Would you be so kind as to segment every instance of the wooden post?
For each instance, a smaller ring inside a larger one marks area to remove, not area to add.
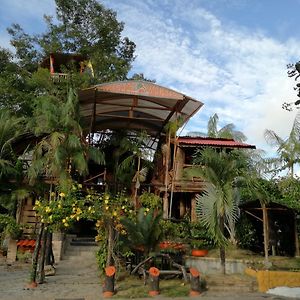
[[[197,223],[196,205],[196,197],[194,193],[191,199],[191,222],[195,223],[196,221]]]
[[[159,294],[159,277],[160,273],[159,269],[155,268],[156,267],[151,267],[149,270],[149,276],[150,286],[149,295],[151,296],[155,296]]]
[[[269,266],[269,258],[268,254],[269,244],[269,240],[268,223],[268,216],[266,206],[265,204],[262,204],[263,218],[263,230],[264,242],[265,266],[267,269]]]
[[[200,279],[200,273],[197,269],[192,267],[191,269],[190,267],[190,279],[191,287],[189,295],[192,296],[197,296],[201,294]]]
[[[114,266],[109,266],[105,268],[105,280],[103,286],[103,297],[106,298],[111,297],[114,295],[115,277],[116,270]]]

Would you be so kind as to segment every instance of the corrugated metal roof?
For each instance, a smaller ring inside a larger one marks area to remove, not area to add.
[[[254,145],[252,145],[240,142],[235,141],[232,139],[211,138],[207,137],[180,137],[179,136],[178,141],[180,145],[199,146],[209,146],[218,147],[239,148],[249,148],[254,149],[257,147]]]
[[[160,133],[169,121],[173,121],[180,116],[185,124],[202,106],[203,103],[176,91],[160,86],[151,82],[129,80],[131,81],[111,82],[98,85],[79,91],[79,101],[81,110],[81,114],[86,122],[90,125],[90,130],[118,129],[122,128],[133,129],[142,129],[148,132],[150,135],[155,136]]]

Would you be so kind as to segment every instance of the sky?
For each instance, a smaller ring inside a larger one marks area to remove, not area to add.
[[[273,149],[268,146],[264,138],[264,130],[269,129],[273,130],[283,138],[287,137],[291,129],[297,110],[290,112],[282,109],[282,102],[296,102],[295,80],[287,76],[286,65],[300,61],[300,35],[298,18],[300,9],[300,0],[138,0],[102,0],[102,4],[117,12],[117,18],[125,24],[123,34],[136,43],[136,56],[131,73],[143,73],[146,78],[155,79],[157,84],[176,90],[201,101],[204,105],[185,127],[183,133],[191,131],[206,132],[208,119],[214,112],[218,114],[220,127],[232,123],[248,137],[247,142],[272,153]],[[13,23],[19,23],[28,33],[37,33],[44,30],[43,14],[55,15],[55,5],[53,0],[1,0],[0,17],[0,47],[10,47],[6,28]]]

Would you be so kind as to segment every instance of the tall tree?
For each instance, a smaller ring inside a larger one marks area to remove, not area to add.
[[[0,181],[8,177],[6,176],[11,176],[16,173],[15,165],[17,161],[17,157],[12,148],[12,144],[20,135],[22,131],[22,125],[24,125],[24,119],[16,116],[12,114],[7,110],[0,110]]]
[[[95,78],[95,82],[104,82],[125,79],[130,68],[134,57],[135,44],[126,37],[121,36],[124,26],[123,22],[118,22],[114,11],[106,8],[96,0],[56,0],[56,18],[49,16],[44,17],[47,27],[47,32],[40,34],[30,35],[24,32],[20,25],[14,24],[7,30],[12,37],[11,44],[16,48],[16,55],[20,65],[31,72],[37,69],[38,64],[42,57],[46,56],[54,52],[79,53],[88,57],[91,61],[93,65]]]
[[[290,176],[294,177],[294,166],[300,162],[300,114],[298,113],[295,118],[293,125],[288,137],[285,139],[280,137],[275,131],[267,129],[264,134],[266,141],[271,145],[277,147],[277,151],[278,157],[270,160],[274,164],[277,175],[281,171],[288,170]]]
[[[246,137],[242,132],[235,129],[235,125],[232,123],[227,124],[221,128],[219,130],[218,128],[219,118],[217,114],[216,113],[210,117],[207,126],[207,133],[195,132],[193,132],[187,133],[194,136],[205,136],[215,138],[232,138],[237,141],[241,141],[241,142],[246,140]]]
[[[199,218],[199,219],[208,230],[220,248],[220,253],[222,273],[225,273],[225,247],[227,243],[225,232],[226,230],[230,234],[231,223],[235,222],[237,218],[238,193],[236,188],[238,179],[242,169],[239,165],[242,161],[238,159],[234,152],[229,153],[224,150],[219,152],[211,148],[207,148],[201,151],[197,151],[194,158],[195,167],[188,171],[190,175],[199,176],[205,181],[205,192],[197,197],[196,208]]]

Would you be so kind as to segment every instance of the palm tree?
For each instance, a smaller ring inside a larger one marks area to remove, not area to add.
[[[144,208],[140,208],[138,212],[136,220],[132,220],[128,218],[121,219],[121,221],[125,228],[128,234],[127,239],[128,242],[131,247],[136,249],[141,247],[146,257],[147,257],[151,251],[154,251],[159,242],[161,237],[160,222],[161,218],[161,214],[155,215],[153,208],[145,215]]]
[[[53,178],[57,179],[60,185],[67,187],[68,183],[71,179],[72,171],[77,171],[80,175],[84,175],[88,173],[88,160],[90,159],[99,164],[104,163],[104,156],[102,152],[95,148],[89,145],[83,133],[80,123],[80,117],[78,111],[78,99],[76,94],[72,88],[69,88],[68,97],[66,103],[60,103],[54,99],[49,98],[47,102],[43,100],[38,102],[35,110],[33,120],[29,123],[34,129],[35,134],[42,137],[40,142],[33,148],[32,161],[28,171],[28,176],[32,184],[40,175],[44,175],[49,178]]]
[[[271,145],[277,147],[277,152],[280,157],[276,158],[270,159],[270,163],[271,161],[275,167],[275,171],[278,173],[279,172],[287,169],[289,174],[293,179],[294,175],[294,166],[300,162],[300,114],[298,113],[295,118],[292,128],[289,135],[286,139],[281,138],[277,133],[272,130],[267,129],[264,134],[266,141]]]
[[[240,131],[235,130],[235,126],[232,122],[224,126],[220,129],[218,129],[218,125],[219,119],[218,115],[215,113],[214,115],[210,117],[207,126],[207,133],[196,132],[192,132],[188,133],[188,135],[199,136],[205,136],[213,138],[221,138],[234,139],[234,140],[242,142],[246,140],[246,136]]]
[[[10,175],[15,174],[16,170],[14,164],[16,161],[16,157],[14,153],[12,148],[12,144],[20,135],[22,131],[22,124],[24,120],[11,114],[8,110],[0,110],[0,181],[4,177]]]
[[[62,189],[66,190],[71,187],[72,179],[72,174],[76,172],[82,175],[88,174],[88,160],[91,159],[98,163],[104,163],[104,156],[102,152],[90,146],[87,142],[80,125],[80,118],[78,106],[78,98],[72,87],[70,88],[67,95],[67,100],[64,104],[56,98],[51,96],[43,96],[38,99],[34,112],[33,118],[29,121],[29,126],[34,129],[34,133],[41,138],[40,142],[35,145],[32,152],[32,160],[28,172],[29,182],[32,184],[43,176],[50,179],[49,200],[50,201],[53,183],[59,185]],[[37,262],[40,244],[38,241],[33,257],[31,276],[32,283],[36,281],[37,271]],[[37,241],[42,240],[42,252],[45,253],[46,238],[48,229],[47,224],[41,223]],[[44,255],[40,258],[39,282],[43,282],[43,277]],[[48,192],[44,190],[44,195]]]
[[[225,234],[226,229],[230,233],[231,224],[237,220],[238,214],[238,208],[237,210],[238,200],[237,185],[239,177],[241,176],[240,161],[236,156],[234,152],[228,153],[225,150],[218,152],[211,148],[207,148],[202,151],[197,151],[194,158],[195,167],[189,170],[188,171],[188,175],[195,175],[201,177],[205,182],[205,189],[203,193],[197,196],[196,207],[197,214],[201,223],[205,226],[220,248],[221,270],[225,275],[225,248],[227,241]]]

